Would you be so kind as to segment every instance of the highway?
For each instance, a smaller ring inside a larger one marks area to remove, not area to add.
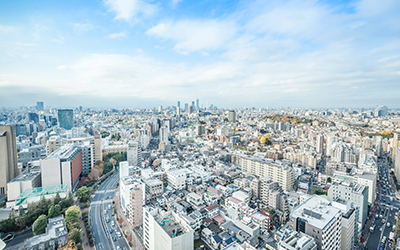
[[[377,211],[379,218],[375,220],[373,224],[375,227],[374,233],[370,233],[367,243],[366,241],[365,249],[378,250],[386,250],[393,249],[389,240],[389,236],[390,232],[394,232],[393,225],[396,225],[395,213],[399,211],[400,202],[395,199],[395,187],[391,176],[390,176],[388,163],[387,163],[386,159],[378,160],[379,182],[377,185],[377,191],[379,208]],[[383,244],[382,240],[385,236],[387,239]],[[387,227],[387,223],[391,223],[389,227]]]
[[[119,180],[119,173],[117,172],[110,177],[105,181],[103,183],[95,193],[91,203],[90,214],[90,223],[94,238],[96,250],[118,249],[125,250],[131,249],[130,248],[124,238],[124,236],[119,227],[113,215],[112,198],[116,195],[115,192],[116,185]],[[120,237],[116,236],[118,231],[120,233]],[[108,231],[112,229],[111,233]]]

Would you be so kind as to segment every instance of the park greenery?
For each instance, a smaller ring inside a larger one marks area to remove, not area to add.
[[[79,202],[83,203],[89,201],[91,196],[93,192],[93,189],[90,187],[83,186],[79,188],[76,193],[76,197],[78,198]]]
[[[62,212],[59,214],[64,214],[67,209],[73,204],[73,199],[71,193],[69,193],[67,198],[62,201],[58,193],[53,200],[48,200],[43,197],[39,202],[29,204],[27,212],[20,206],[17,213],[13,208],[11,211],[7,219],[0,220],[0,232],[8,233],[11,232],[23,230],[27,227],[32,226],[35,221],[42,215],[51,217],[58,213],[58,209]],[[51,208],[53,205],[53,209]],[[58,205],[58,207],[55,206]]]

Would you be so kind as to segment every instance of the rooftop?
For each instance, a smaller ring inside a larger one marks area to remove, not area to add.
[[[33,237],[27,240],[25,244],[25,247],[34,246],[39,244],[43,242],[47,242],[48,240],[57,238],[64,235],[67,235],[68,233],[64,223],[64,217],[65,216],[61,215],[54,218],[50,218],[47,225],[46,233],[36,236]]]
[[[16,182],[30,181],[32,180],[40,174],[40,171],[36,171],[32,172],[28,171],[24,171],[19,175],[9,182],[9,183]]]
[[[72,144],[68,144],[61,147],[46,157],[46,159],[53,159],[58,158],[61,160],[68,161],[74,159],[76,155],[78,155],[80,151],[80,148],[76,145]]]
[[[337,208],[331,206],[331,203],[326,199],[317,195],[313,195],[304,202],[297,207],[293,209],[291,213],[291,217],[297,218],[299,217],[306,220],[309,224],[317,228],[324,230],[326,226],[330,225],[330,222],[334,220],[335,216],[341,213],[341,210]]]

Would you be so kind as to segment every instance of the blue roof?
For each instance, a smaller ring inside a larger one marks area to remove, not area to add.
[[[222,240],[218,234],[215,235],[211,237],[215,240],[216,243],[220,243]]]
[[[236,237],[234,236],[231,237],[225,240],[226,245],[228,245],[235,241],[236,239]]]
[[[235,233],[236,235],[241,229],[237,227],[234,225],[233,225],[229,227],[229,230]]]

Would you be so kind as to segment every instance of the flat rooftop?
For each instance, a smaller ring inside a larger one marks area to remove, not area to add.
[[[39,175],[40,175],[40,171],[36,171],[32,172],[25,171],[19,175],[12,180],[11,179],[10,183],[15,182],[31,181],[32,180]]]
[[[61,147],[46,157],[45,159],[53,159],[58,158],[61,160],[66,160],[64,161],[72,160],[80,151],[79,147],[73,144],[69,144]]]
[[[341,210],[337,208],[331,206],[331,203],[326,199],[317,195],[313,195],[304,202],[297,207],[293,209],[292,214],[291,212],[291,217],[299,218],[299,217],[304,219],[311,225],[315,227],[323,230],[327,226],[333,221],[336,215],[341,213]]]
[[[177,221],[173,215],[167,216],[169,217],[164,218],[159,214],[157,214],[154,218],[159,224],[160,227],[167,233],[169,237],[173,238],[182,234],[186,233],[186,229]],[[164,223],[163,224],[163,225],[160,224]],[[175,233],[176,231],[176,235]]]

